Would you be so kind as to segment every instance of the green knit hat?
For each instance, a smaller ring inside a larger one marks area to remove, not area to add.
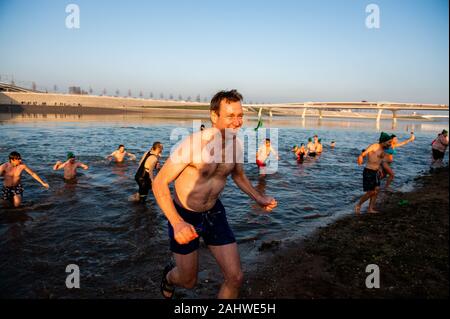
[[[392,136],[384,132],[381,132],[379,139],[379,143],[383,143],[388,141],[392,139]]]
[[[68,152],[67,155],[67,160],[72,159],[70,158],[75,158],[75,156],[72,152]]]

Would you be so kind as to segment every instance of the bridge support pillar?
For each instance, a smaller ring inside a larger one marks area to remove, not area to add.
[[[379,122],[381,118],[381,116],[383,109],[378,109],[378,113],[377,116],[376,121]]]
[[[269,108],[269,115],[271,119],[273,115],[272,111],[273,110]]]
[[[322,111],[323,110],[319,109],[319,119],[322,119],[323,118]]]
[[[306,106],[303,110],[302,115],[302,119],[305,119],[307,109]]]
[[[394,123],[398,122],[397,121],[397,110],[392,110],[393,116],[392,118]]]

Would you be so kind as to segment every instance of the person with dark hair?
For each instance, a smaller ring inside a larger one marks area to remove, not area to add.
[[[203,124],[201,124],[200,129],[200,131],[203,131],[205,129],[205,125]]]
[[[81,167],[82,169],[86,170],[89,168],[86,164],[77,161],[75,156],[72,152],[68,152],[66,161],[63,164],[61,161],[57,161],[55,165],[53,166],[53,170],[65,169],[64,170],[64,180],[67,182],[71,182],[75,181],[77,172],[77,168]]]
[[[24,170],[44,187],[48,190],[49,185],[46,183],[34,172],[25,164],[22,162],[21,155],[17,152],[14,151],[9,154],[9,162],[0,165],[0,174],[3,178],[2,198],[4,206],[9,203],[16,207],[20,206],[24,189],[21,183],[21,175]]]
[[[260,146],[259,150],[256,154],[256,163],[259,168],[264,167],[266,166],[266,162],[271,154],[275,156],[277,160],[279,160],[279,156],[277,152],[275,151],[271,145],[271,142],[269,138],[266,138],[264,144]]]
[[[130,157],[131,160],[136,160],[136,156],[133,154],[129,152],[125,151],[125,146],[121,144],[121,146],[120,144],[117,150],[116,150],[108,156],[107,157],[108,160],[110,160],[114,159],[116,163],[121,163],[123,162],[125,157]]]
[[[153,191],[158,204],[168,220],[170,247],[175,259],[175,265],[169,263],[164,269],[160,286],[162,295],[166,298],[173,298],[175,285],[190,289],[196,285],[198,272],[198,262],[199,236],[201,236],[218,263],[225,277],[218,294],[218,298],[237,298],[243,281],[243,275],[236,240],[227,220],[226,211],[219,198],[227,182],[227,178],[230,174],[237,186],[264,209],[270,211],[278,205],[275,199],[258,192],[247,178],[244,171],[242,141],[237,138],[237,134],[243,123],[242,95],[235,90],[218,92],[211,100],[210,113],[212,127],[192,134],[182,141],[172,153],[154,180]],[[173,198],[168,185],[174,183]]]
[[[157,141],[153,143],[152,148],[147,152],[143,156],[140,161],[138,170],[135,175],[135,179],[139,187],[138,193],[136,195],[141,203],[145,203],[149,192],[152,187],[152,183],[154,180],[154,170],[159,168],[159,159],[163,150],[163,144]]]
[[[438,166],[442,166],[442,162],[444,158],[446,150],[449,144],[448,131],[444,129],[437,137],[432,143],[432,167]]]
[[[301,146],[298,148],[297,149],[295,153],[297,157],[297,161],[300,163],[303,163],[304,159],[307,154],[307,151],[304,144],[305,143],[301,143]]]
[[[363,171],[363,191],[366,192],[361,198],[355,208],[355,213],[360,214],[361,207],[366,201],[370,199],[368,213],[378,213],[375,206],[380,184],[378,172],[380,168],[383,159],[385,155],[385,151],[391,147],[392,139],[391,135],[381,131],[379,142],[371,145],[359,155],[357,161],[358,165],[362,165],[364,161],[364,157],[368,156],[368,160],[366,166]]]

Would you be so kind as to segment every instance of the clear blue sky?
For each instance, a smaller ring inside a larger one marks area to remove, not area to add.
[[[50,0],[0,0],[0,75],[13,75],[17,81],[35,81],[38,86],[52,88],[55,83],[62,91],[73,84],[86,89],[90,86],[98,93],[105,87],[111,94],[118,88],[124,96],[129,89],[136,93],[142,90],[147,97],[151,91],[157,96],[161,93],[194,97],[198,94],[209,97],[219,89],[236,88],[242,92],[246,100],[255,102],[316,101],[357,101],[362,100],[443,103],[449,103],[449,25],[447,0],[307,0],[229,0],[225,1],[201,0],[125,1],[85,0],[62,1]],[[379,4],[381,16],[381,29],[368,29],[365,25],[366,16],[365,7],[371,3]],[[65,8],[70,2],[80,6],[80,29],[67,29]]]

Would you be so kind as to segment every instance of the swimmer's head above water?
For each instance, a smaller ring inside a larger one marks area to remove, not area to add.
[[[70,152],[68,152],[67,155],[67,160],[68,160],[73,163],[75,161],[75,157],[74,153]]]
[[[215,94],[210,103],[210,117],[213,127],[220,130],[223,135],[226,130],[234,135],[241,127],[243,123],[243,111],[241,103],[243,99],[242,95],[236,90],[229,91],[221,91]]]
[[[14,151],[9,154],[9,162],[15,166],[19,165],[22,159],[21,160],[21,156],[18,152]]]

